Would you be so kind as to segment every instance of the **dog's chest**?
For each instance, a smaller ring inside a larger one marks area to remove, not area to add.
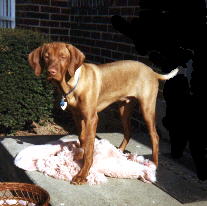
[[[66,99],[69,107],[76,108],[78,103],[78,99],[73,95],[69,95]]]

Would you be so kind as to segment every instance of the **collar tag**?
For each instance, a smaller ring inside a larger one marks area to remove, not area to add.
[[[62,110],[65,110],[67,107],[67,102],[66,102],[64,97],[63,96],[60,102],[60,106]]]

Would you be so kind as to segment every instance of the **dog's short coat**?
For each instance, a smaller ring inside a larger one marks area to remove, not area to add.
[[[84,63],[85,56],[82,52],[72,45],[58,42],[44,44],[44,45],[36,49],[29,54],[29,63],[38,77],[44,68],[48,71],[48,79],[56,80],[62,90],[63,94],[67,94],[66,97],[69,107],[72,112],[78,129],[80,133],[79,138],[81,147],[75,159],[83,159],[83,166],[79,173],[74,177],[72,182],[75,184],[84,184],[93,160],[94,142],[98,120],[98,113],[111,104],[118,101],[120,104],[119,109],[124,131],[124,138],[119,148],[124,151],[131,136],[130,127],[130,117],[137,100],[140,106],[141,111],[147,125],[152,144],[153,161],[158,167],[158,151],[159,137],[156,130],[155,121],[155,111],[159,82],[158,80],[167,80],[177,75],[178,69],[174,70],[168,74],[162,75],[155,72],[149,67],[140,62],[127,60],[104,64],[99,65]],[[78,82],[74,80],[75,71],[79,68]]]

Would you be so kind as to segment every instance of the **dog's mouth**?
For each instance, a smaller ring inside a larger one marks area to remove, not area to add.
[[[49,81],[53,80],[53,77],[49,76],[47,76],[47,80]]]
[[[47,80],[51,80],[55,78],[56,77],[48,73],[47,76]]]

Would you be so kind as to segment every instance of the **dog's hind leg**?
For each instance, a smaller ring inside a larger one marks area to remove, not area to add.
[[[159,143],[159,137],[157,133],[155,119],[155,114],[156,100],[156,96],[153,95],[148,98],[146,98],[140,102],[140,106],[144,120],[145,120],[149,132],[150,138],[151,136],[152,150],[153,160],[156,166],[158,166],[158,161]]]
[[[120,115],[123,127],[124,137],[123,141],[122,142],[119,147],[120,150],[123,151],[124,151],[131,137],[131,116],[136,102],[132,100],[133,101],[128,102],[120,103],[119,108]]]

